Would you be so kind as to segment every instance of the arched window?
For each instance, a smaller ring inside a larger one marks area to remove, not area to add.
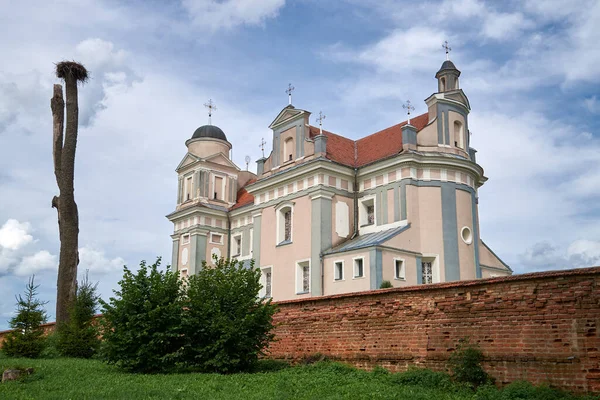
[[[463,124],[459,121],[455,121],[454,124],[454,135],[455,145],[460,148],[464,150],[464,139]]]
[[[440,82],[440,91],[443,92],[446,90],[446,81],[445,77],[441,77]]]
[[[292,243],[293,214],[293,205],[285,205],[277,209],[277,244],[283,244]]]
[[[292,137],[290,137],[285,140],[284,145],[284,162],[288,161],[292,161],[294,158],[294,142]]]

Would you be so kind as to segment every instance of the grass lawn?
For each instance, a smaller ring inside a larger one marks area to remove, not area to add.
[[[41,359],[37,360],[0,358],[0,370],[13,367],[35,367],[35,373],[21,381],[0,384],[0,399],[129,399],[261,399],[378,399],[493,400],[526,399],[572,399],[547,389],[536,389],[529,386],[525,389],[520,389],[524,397],[515,392],[511,393],[490,388],[477,392],[445,383],[439,384],[434,380],[416,385],[407,384],[400,374],[388,374],[380,371],[368,372],[334,363],[319,363],[312,365],[286,368],[275,371],[228,375],[206,374],[139,375],[126,373],[95,360],[61,359]]]

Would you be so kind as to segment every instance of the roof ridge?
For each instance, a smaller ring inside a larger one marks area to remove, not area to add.
[[[356,140],[357,142],[368,138],[391,128],[403,126],[407,124],[408,120],[405,120],[401,122],[387,127],[378,131],[368,135]],[[424,113],[419,115],[412,118],[414,120],[428,114],[428,111]]]

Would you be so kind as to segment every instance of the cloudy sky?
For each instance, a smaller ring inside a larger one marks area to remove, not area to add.
[[[76,167],[76,197],[80,211],[80,271],[88,270],[106,299],[119,279],[123,263],[133,267],[143,259],[151,261],[158,256],[169,262],[172,227],[164,216],[174,209],[176,197],[176,167],[186,150],[184,142],[207,118],[203,104],[211,97],[219,107],[212,121],[223,129],[232,143],[234,160],[243,167],[245,155],[258,159],[260,138],[270,138],[267,126],[288,101],[284,91],[289,81],[295,86],[294,105],[313,112],[324,111],[327,129],[355,139],[405,120],[401,103],[410,98],[419,113],[427,111],[423,100],[436,90],[434,75],[445,58],[441,43],[447,39],[452,46],[451,58],[462,72],[461,85],[471,102],[472,143],[489,180],[480,190],[481,236],[517,273],[600,265],[600,75],[600,3],[595,0],[534,0],[487,2],[478,0],[406,1],[370,0],[223,0],[137,1],[87,0],[20,2],[0,1],[0,301],[0,330],[14,309],[14,294],[22,292],[28,276],[34,273],[53,320],[59,246],[56,213],[49,204],[57,192],[51,157],[52,121],[49,102],[52,92],[54,62],[74,59],[86,65],[93,78],[80,89],[80,128]]]

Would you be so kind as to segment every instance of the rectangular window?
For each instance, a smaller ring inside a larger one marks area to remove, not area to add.
[[[432,262],[422,262],[422,283],[424,284],[428,284],[433,283],[433,275]]]
[[[307,261],[298,262],[297,265],[296,289],[297,293],[310,293],[310,279],[311,281],[310,272],[310,261],[306,260]]]
[[[185,181],[185,200],[191,200],[193,194],[192,193],[192,176],[188,177],[187,177]]]
[[[215,244],[223,244],[223,236],[220,234],[212,233],[210,237],[210,243]]]
[[[284,241],[291,241],[291,210],[287,210],[284,214]]]
[[[354,277],[356,278],[363,277],[364,275],[364,271],[363,258],[356,258],[358,259],[354,259]]]
[[[405,278],[404,260],[396,259],[394,260],[395,264],[395,278],[398,279],[404,280]]]
[[[223,200],[223,178],[221,177],[215,177],[214,184],[214,199],[217,200]]]
[[[265,273],[265,297],[271,298],[272,296],[272,273],[270,269]]]
[[[190,241],[190,235],[188,234],[184,235],[182,235],[182,244],[188,244]]]
[[[374,225],[376,221],[375,220],[375,198],[370,198],[361,201],[360,214],[360,226],[365,226]]]
[[[242,243],[242,236],[241,234],[233,237],[233,246],[232,257],[236,257],[241,255]]]
[[[302,265],[302,286],[303,292],[309,292],[310,288],[310,268],[308,265],[304,265],[303,267]]]
[[[344,279],[343,266],[344,266],[343,261],[339,261],[334,263],[334,280],[342,280]]]

